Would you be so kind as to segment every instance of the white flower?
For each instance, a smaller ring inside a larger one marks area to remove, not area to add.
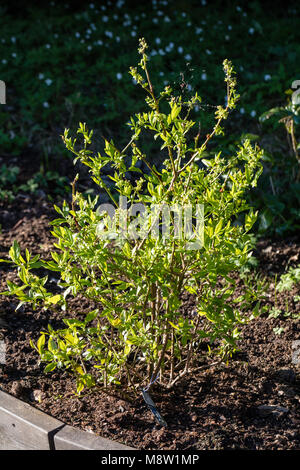
[[[202,5],[205,6],[206,4],[206,0],[201,0]]]
[[[184,56],[185,60],[191,60],[192,58],[190,54],[187,54]]]
[[[164,76],[164,72],[162,71],[160,71],[159,74],[160,76]]]
[[[108,22],[109,19],[107,15],[105,15],[102,17],[102,21],[104,22]]]
[[[80,37],[80,33],[78,32],[76,32],[75,35],[76,38],[79,38]]]
[[[167,16],[165,16],[164,19],[165,22],[170,22],[171,21],[169,17]]]
[[[87,50],[91,50],[92,48],[91,44],[90,46],[89,44],[87,47]]]
[[[157,52],[154,48],[150,53],[151,56],[153,56],[157,55]]]
[[[87,35],[90,35],[92,33],[91,29],[87,29],[86,32]]]
[[[158,24],[158,20],[159,22],[158,18],[155,17],[152,19],[153,23]]]
[[[228,25],[228,30],[232,30],[232,26],[230,25]]]
[[[250,27],[248,31],[249,33],[250,34],[254,34],[255,30],[255,29],[251,27],[251,29]]]
[[[96,8],[94,7],[96,6],[92,3],[88,6],[92,9]]]
[[[180,52],[180,54],[183,53],[183,49],[180,45],[177,50],[179,54]]]
[[[213,54],[212,53],[209,49],[206,49],[206,53],[209,55]]]
[[[7,62],[6,58],[5,60],[4,58],[2,61],[3,64],[6,64]]]
[[[204,73],[202,73],[201,78],[203,80],[207,80],[207,75],[204,71]]]
[[[254,110],[253,109],[250,113],[251,117],[255,117],[256,115],[256,111]]]
[[[118,15],[116,14],[114,14],[113,17],[114,20],[118,20]]]
[[[137,32],[133,30],[132,32],[131,30],[131,36],[135,37],[137,33],[135,33]]]
[[[160,44],[161,43],[161,39],[160,38],[156,38],[155,40],[156,44]]]
[[[105,31],[105,35],[108,37],[112,38],[113,37],[113,33],[110,31]]]
[[[44,79],[44,74],[43,73],[39,73],[38,77],[40,80]]]
[[[16,58],[17,56],[18,55],[14,52],[13,54],[12,52],[12,57]]]
[[[165,54],[164,50],[160,48],[158,51],[159,54],[161,55],[165,55]]]
[[[243,108],[244,107],[240,108],[240,114],[244,114],[245,113],[245,109]]]
[[[271,75],[270,74],[266,74],[264,77],[264,80],[267,81],[271,80]]]
[[[225,35],[225,40],[228,41],[230,40],[230,36],[229,35]]]
[[[163,12],[160,10],[158,10],[157,13],[158,16],[163,16]]]
[[[95,43],[98,45],[103,45],[103,41],[100,39]]]
[[[11,42],[15,43],[16,42],[16,38],[15,37],[11,37]]]
[[[184,17],[186,17],[186,12],[182,12],[181,16]]]
[[[120,42],[120,37],[118,36],[116,36],[115,40],[118,42]]]
[[[45,46],[48,50],[49,48],[50,50],[51,46],[50,44],[46,44]]]
[[[43,105],[44,108],[49,108],[49,103],[48,102],[44,102]]]
[[[52,83],[52,80],[50,79],[46,79],[45,82],[49,87]]]
[[[196,27],[196,34],[201,34],[203,32],[203,28],[199,27]]]
[[[236,10],[240,12],[242,10],[240,6],[238,4],[236,7]]]
[[[118,80],[121,80],[122,78],[122,73],[117,73],[116,76]]]

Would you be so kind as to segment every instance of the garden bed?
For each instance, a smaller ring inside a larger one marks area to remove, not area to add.
[[[276,318],[268,318],[268,312],[242,327],[242,336],[239,344],[240,350],[228,364],[217,362],[215,357],[209,357],[205,368],[175,385],[173,389],[167,391],[154,386],[151,396],[169,426],[159,427],[141,396],[132,404],[118,398],[92,392],[78,396],[74,394],[75,387],[74,380],[65,372],[43,373],[44,365],[39,363],[39,357],[29,344],[30,339],[37,340],[41,331],[50,323],[54,328],[61,320],[61,312],[55,316],[40,310],[33,311],[27,306],[15,311],[17,304],[13,298],[0,297],[0,338],[5,345],[5,361],[0,366],[0,387],[4,391],[65,424],[138,449],[191,450],[230,449],[267,450],[300,449],[299,427],[300,371],[292,347],[300,337],[299,319],[295,318],[297,306],[293,299],[300,289],[296,286],[290,291],[285,291],[277,294],[277,307],[284,312],[290,311],[290,316],[280,315]],[[48,224],[54,215],[52,207],[45,199],[34,199],[18,196],[10,206],[2,204],[0,214],[1,231],[0,238],[0,258],[6,258],[10,246],[15,239],[19,242],[22,250],[29,249],[33,254],[40,253],[45,257],[49,254],[52,242]],[[258,271],[270,281],[265,302],[270,308],[274,305],[274,278],[300,262],[300,239],[295,238],[279,241],[261,240],[257,246]],[[6,290],[6,278],[15,279],[16,273],[7,265],[1,265],[0,291]],[[88,302],[77,299],[72,304],[72,315],[81,314],[89,308]],[[184,309],[190,311],[193,307],[193,299],[188,296],[184,300]]]

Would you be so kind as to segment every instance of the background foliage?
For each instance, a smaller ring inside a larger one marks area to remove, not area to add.
[[[201,133],[204,137],[213,119],[216,104],[224,101],[222,61],[226,58],[232,61],[237,72],[238,88],[241,97],[237,108],[232,114],[225,137],[218,137],[216,147],[229,148],[248,135],[265,149],[264,172],[252,202],[261,212],[256,227],[258,234],[277,236],[295,233],[299,230],[299,183],[292,178],[298,163],[294,158],[283,126],[276,121],[260,122],[258,117],[269,109],[287,104],[286,92],[295,80],[299,79],[300,33],[299,7],[296,2],[245,2],[162,0],[137,3],[126,0],[81,3],[49,2],[47,6],[36,3],[10,2],[0,8],[0,79],[5,81],[7,89],[7,104],[0,107],[0,140],[1,144],[0,179],[0,198],[11,197],[20,191],[35,192],[41,189],[49,196],[65,195],[68,186],[64,177],[69,178],[72,164],[60,138],[64,128],[77,128],[78,122],[86,121],[95,132],[95,143],[101,149],[104,143],[102,136],[122,143],[127,141],[128,129],[124,124],[128,118],[138,112],[137,104],[143,96],[128,72],[130,65],[136,62],[138,38],[144,36],[150,46],[151,66],[155,73],[154,87],[160,90],[168,83],[188,97],[196,91],[206,99],[192,116],[201,123]],[[150,142],[145,142],[149,153],[155,162],[158,158]],[[23,161],[30,162],[31,175],[22,165]]]

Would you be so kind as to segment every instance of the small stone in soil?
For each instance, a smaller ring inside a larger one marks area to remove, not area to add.
[[[280,406],[274,405],[261,405],[257,407],[257,411],[259,415],[259,416],[264,417],[271,416],[280,416],[284,414],[289,412],[290,411],[286,408]]]
[[[19,397],[20,397],[24,394],[25,390],[21,383],[18,381],[14,381],[11,386],[11,394],[18,398]]]
[[[30,398],[33,400],[31,401],[41,402],[45,397],[45,393],[42,392],[42,390],[38,389],[34,390],[33,390],[30,396]]]
[[[286,396],[291,398],[295,396],[296,395],[295,391],[291,388],[287,387],[285,387],[278,390],[278,395],[283,396],[285,395]]]
[[[283,369],[276,372],[276,374],[277,378],[280,380],[291,383],[294,383],[296,379],[296,375],[294,371],[291,369]]]

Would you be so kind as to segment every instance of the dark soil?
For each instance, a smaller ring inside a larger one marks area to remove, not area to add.
[[[167,424],[167,428],[160,428],[144,402],[142,397],[133,404],[103,394],[92,392],[79,397],[74,394],[75,383],[66,372],[43,374],[44,365],[39,363],[39,357],[29,344],[30,338],[36,341],[41,330],[47,327],[49,322],[55,326],[56,319],[50,317],[49,313],[24,307],[15,312],[17,303],[13,298],[0,296],[0,339],[5,340],[6,348],[6,363],[0,366],[0,385],[2,389],[65,423],[126,444],[137,449],[191,450],[232,449],[267,450],[300,450],[300,423],[299,408],[300,386],[300,366],[292,362],[292,342],[300,339],[299,311],[293,297],[300,292],[299,284],[291,290],[278,294],[277,307],[283,311],[278,318],[269,318],[267,312],[241,329],[240,351],[226,364],[213,365],[216,359],[212,357],[208,358],[209,367],[179,383],[170,392],[153,388],[151,395]],[[2,229],[0,236],[0,258],[5,258],[14,239],[19,242],[23,251],[27,247],[33,254],[40,253],[44,257],[49,256],[52,240],[48,224],[56,214],[45,199],[33,200],[28,197],[18,197],[11,206],[2,204],[0,208],[0,222]],[[258,261],[258,271],[265,276],[270,283],[265,304],[271,308],[274,304],[274,277],[281,274],[290,266],[296,266],[300,261],[300,238],[273,242],[264,239],[258,243],[255,255]],[[4,262],[0,267],[0,291],[6,290],[6,279],[15,279],[15,272]],[[80,299],[73,304],[73,315],[89,307]],[[188,310],[192,308],[192,300],[187,297],[184,306]],[[292,314],[283,316],[287,309]]]

